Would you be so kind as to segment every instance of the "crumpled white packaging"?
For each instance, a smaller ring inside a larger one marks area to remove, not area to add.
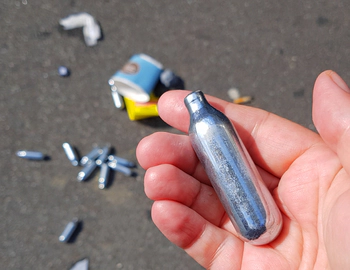
[[[94,18],[94,17],[89,14],[85,12],[74,14],[73,14],[66,17],[60,20],[59,23],[62,27],[63,25],[64,30],[69,30],[82,27],[83,29],[83,33],[85,42],[87,46],[94,46],[98,43],[97,42],[101,37],[101,31],[100,27],[98,23]]]

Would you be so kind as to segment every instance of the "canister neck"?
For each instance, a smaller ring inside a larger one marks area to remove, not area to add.
[[[200,110],[202,108],[207,104],[207,102],[204,95],[202,91],[198,90],[191,93],[185,97],[184,102],[190,114]]]

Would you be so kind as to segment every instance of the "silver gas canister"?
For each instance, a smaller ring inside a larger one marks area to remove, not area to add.
[[[256,167],[230,121],[225,115],[211,106],[205,98],[204,94],[200,91],[196,91],[189,94],[184,101],[190,115],[190,121],[189,134],[192,145],[208,176],[220,200],[224,207],[240,238],[245,241],[255,245],[261,245],[266,244],[275,239],[280,232],[282,225],[282,216],[277,206],[270,193],[264,184],[258,172]]]

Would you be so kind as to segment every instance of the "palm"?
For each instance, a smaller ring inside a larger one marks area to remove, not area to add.
[[[344,199],[350,207],[350,199],[346,191],[350,190],[348,176],[342,167],[343,163],[332,147],[324,142],[319,135],[286,120],[260,110],[230,104],[211,97],[210,102],[232,119],[248,150],[252,156],[267,186],[272,193],[283,215],[284,226],[281,233],[276,240],[265,246],[254,246],[243,242],[236,237],[234,229],[212,188],[208,179],[191,146],[187,136],[164,133],[156,133],[140,142],[137,153],[140,164],[148,170],[145,177],[145,190],[147,195],[155,201],[152,211],[154,221],[161,231],[173,242],[183,248],[204,267],[215,269],[325,269],[336,254],[342,246],[326,248],[327,244],[331,244],[347,230],[347,223],[339,224],[338,220],[344,206]],[[159,104],[161,116],[166,122],[182,131],[186,131],[189,123],[188,115],[182,104],[186,92],[175,92],[166,94]],[[340,228],[342,234],[332,232],[338,232]],[[336,217],[329,221],[332,216]]]

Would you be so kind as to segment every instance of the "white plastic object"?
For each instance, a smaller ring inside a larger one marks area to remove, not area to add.
[[[66,17],[60,20],[59,23],[62,27],[63,25],[64,30],[69,30],[82,27],[83,29],[83,33],[85,42],[87,46],[94,46],[98,43],[97,42],[101,37],[101,29],[98,23],[93,16],[85,12],[74,14],[73,14]]]

